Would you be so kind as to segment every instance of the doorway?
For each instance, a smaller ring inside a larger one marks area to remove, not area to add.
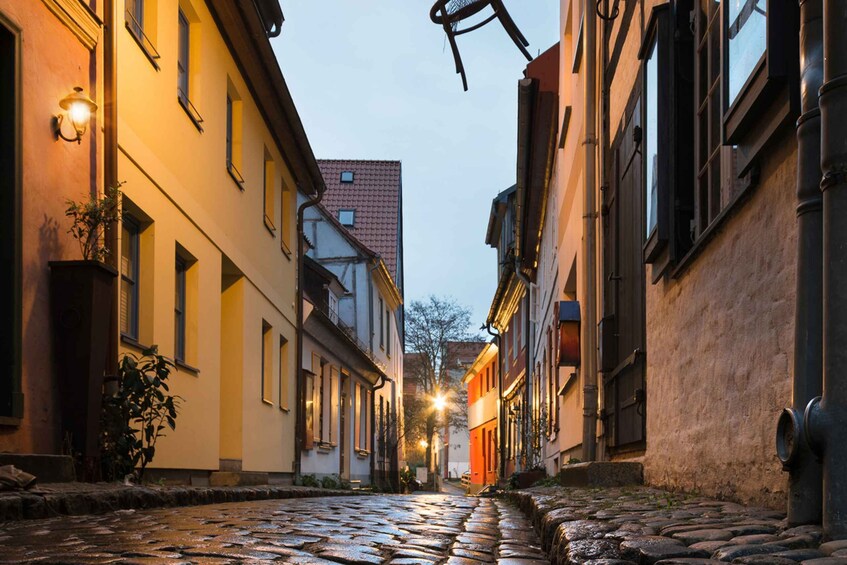
[[[0,271],[0,417],[21,417],[23,405],[20,387],[20,306],[21,302],[20,275],[20,168],[21,158],[19,138],[20,133],[19,112],[19,35],[7,26],[0,15],[0,260],[3,267]]]

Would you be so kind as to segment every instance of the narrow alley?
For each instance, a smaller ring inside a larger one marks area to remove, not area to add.
[[[332,563],[413,565],[497,563],[503,565],[541,565],[547,563],[540,551],[540,544],[526,518],[506,502],[435,494],[337,497],[263,501],[144,511],[121,511],[99,516],[81,516],[5,523],[0,526],[0,564],[33,562],[55,564],[112,563],[126,564],[181,563],[213,564],[276,561],[304,565],[319,565]]]

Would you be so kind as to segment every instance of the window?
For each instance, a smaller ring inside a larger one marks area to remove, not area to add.
[[[175,291],[174,310],[175,316],[174,321],[175,341],[174,356],[177,361],[185,362],[186,358],[186,274],[187,266],[185,260],[177,254],[175,264]]]
[[[274,162],[271,157],[269,151],[265,148],[263,175],[264,208],[263,209],[265,226],[271,233],[275,232],[274,214],[275,212],[274,202],[275,182],[275,169]]]
[[[654,283],[670,266],[684,261],[748,188],[754,186],[758,168],[757,160],[770,139],[798,116],[798,97],[790,95],[797,87],[798,18],[797,5],[763,0],[696,0],[674,0],[653,8],[639,55],[643,62],[643,133],[645,234],[644,261],[653,264]]]
[[[131,215],[124,215],[122,223],[121,258],[120,324],[120,330],[122,335],[137,341],[139,337],[139,280],[140,244],[140,230],[139,223]]]
[[[262,320],[262,335],[261,358],[261,381],[262,399],[265,404],[272,404],[272,386],[273,350],[272,341],[273,335],[272,326],[264,320]]]
[[[226,163],[227,171],[239,187],[243,190],[244,180],[242,175],[239,170],[242,163],[241,155],[242,151],[242,102],[240,97],[231,80],[228,77],[227,82],[226,105]]]
[[[280,336],[279,345],[279,407],[283,410],[289,410],[289,386],[288,347],[288,341],[282,336]]]
[[[311,400],[313,419],[313,425],[311,429],[311,436],[315,442],[320,442],[323,431],[322,405],[323,393],[323,377],[324,363],[321,357],[313,352],[312,357],[312,373],[314,376],[314,382],[312,394],[307,397],[307,401]]]
[[[354,172],[352,171],[342,171],[340,177],[340,182],[345,183],[353,183],[354,181]]]
[[[282,179],[282,185],[280,203],[280,214],[281,236],[280,240],[281,248],[287,256],[291,255],[291,250],[292,227],[296,211],[293,205],[292,195],[289,183]]]
[[[338,216],[339,222],[344,226],[350,227],[354,226],[355,214],[355,210],[351,209],[343,209],[338,211]]]
[[[329,392],[327,405],[328,417],[328,442],[333,443],[337,440],[335,430],[338,423],[337,419],[338,415],[339,381],[339,372],[336,367],[332,367],[330,373]]]
[[[183,10],[179,8],[178,15],[178,52],[177,57],[178,79],[178,87],[180,98],[187,100],[190,94],[189,89],[190,37],[190,24]]]
[[[385,343],[384,311],[383,308],[383,301],[382,297],[378,297],[378,309],[379,331],[379,340],[380,348],[384,349]]]
[[[178,101],[199,131],[203,131],[202,118],[191,100],[191,79],[194,72],[191,63],[192,44],[195,40],[192,35],[191,28],[196,18],[193,13],[186,12],[181,2],[178,12],[177,72],[177,87]]]
[[[327,292],[328,302],[327,301],[328,309],[328,313],[330,318],[333,323],[338,323],[338,299],[333,292],[328,290]]]
[[[304,370],[304,384],[303,393],[305,401],[305,426],[303,442],[303,448],[307,450],[313,448],[314,438],[314,398],[314,382],[315,374],[310,371]]]
[[[392,341],[391,328],[391,312],[387,307],[385,310],[385,322],[386,344],[386,353],[389,357],[391,354],[391,345]]]
[[[356,388],[356,399],[357,403],[356,412],[356,448],[360,451],[367,451],[370,444],[370,439],[368,434],[370,426],[370,421],[368,418],[368,407],[370,403],[370,396],[371,392],[361,385],[357,383]]]
[[[154,45],[156,29],[156,0],[126,0],[125,9],[125,25],[131,35],[155,69],[159,69],[158,61],[160,56]]]

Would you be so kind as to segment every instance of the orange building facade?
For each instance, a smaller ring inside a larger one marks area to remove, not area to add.
[[[470,479],[469,492],[474,495],[487,485],[497,484],[498,452],[498,428],[499,388],[497,379],[499,350],[495,343],[488,343],[477,357],[463,377],[463,384],[467,387],[468,397],[468,416],[470,467]]]

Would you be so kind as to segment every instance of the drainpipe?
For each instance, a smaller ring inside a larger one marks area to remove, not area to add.
[[[822,20],[822,0],[800,0],[801,96],[801,115],[797,123],[798,163],[797,178],[797,212],[798,234],[795,321],[795,352],[792,406],[785,409],[779,419],[777,431],[777,452],[785,470],[789,472],[788,521],[791,526],[820,522],[822,509],[822,472],[820,463],[812,452],[803,432],[802,410],[811,400],[821,395],[822,379],[823,282],[821,164],[821,116],[818,93],[823,77]]]
[[[375,485],[375,456],[377,446],[373,440],[376,429],[375,411],[376,405],[376,392],[384,387],[387,382],[387,377],[380,373],[380,384],[375,386],[371,389],[372,391],[370,413],[371,434],[370,465],[371,484]]]
[[[584,223],[584,236],[582,250],[582,262],[585,275],[585,316],[583,347],[584,388],[583,461],[596,461],[597,378],[596,341],[597,284],[596,279],[596,161],[597,138],[596,133],[596,18],[595,11],[589,8],[584,11],[584,38],[583,52],[585,57],[584,102],[584,121],[585,137],[583,144],[585,152]]]
[[[496,340],[498,349],[497,354],[497,365],[496,369],[497,373],[498,389],[498,424],[497,429],[498,433],[499,471],[498,475],[501,480],[505,475],[505,436],[503,429],[505,422],[505,409],[503,395],[503,381],[501,355],[502,350],[501,343],[501,335],[492,331],[490,322],[482,327]]]
[[[103,104],[104,150],[103,170],[104,174],[104,191],[110,187],[118,185],[117,162],[118,158],[117,119],[117,82],[118,71],[117,62],[117,40],[116,33],[118,29],[115,7],[115,0],[104,0],[103,6],[104,14],[103,60],[104,72]],[[110,314],[110,330],[106,367],[106,375],[117,375],[119,348],[118,340],[119,326],[119,286],[116,281],[112,286],[113,304]],[[111,250],[108,260],[115,268],[119,268],[118,236],[120,229],[118,225],[107,226],[106,236]]]
[[[847,353],[844,344],[847,339],[847,297],[843,290],[847,284],[847,222],[843,221],[847,213],[847,138],[843,135],[847,128],[847,33],[847,15],[841,2],[825,0],[823,24],[824,81],[820,91],[821,129],[821,155],[823,208],[823,396],[810,401],[805,414],[805,435],[815,453],[822,457],[823,479],[823,534],[826,539],[847,539],[847,480],[844,475],[847,464]]]
[[[526,289],[525,297],[524,336],[526,344],[525,367],[524,408],[524,415],[522,420],[524,452],[527,456],[526,464],[530,462],[529,451],[533,449],[531,433],[533,424],[531,416],[533,407],[531,402],[532,398],[532,374],[533,364],[531,358],[530,319],[530,304],[531,282],[520,270],[519,258],[515,257],[515,273]]]
[[[297,401],[294,470],[295,477],[299,477],[301,473],[302,452],[305,433],[305,415],[306,411],[305,400],[302,389],[303,341],[304,327],[303,302],[304,272],[304,252],[303,248],[304,236],[304,217],[306,209],[317,205],[323,198],[325,187],[321,184],[317,189],[316,196],[306,201],[298,207],[297,216],[297,236],[296,243],[298,247],[295,251],[297,255],[297,283],[295,308],[296,312],[296,338],[297,342],[296,355],[296,397]]]

